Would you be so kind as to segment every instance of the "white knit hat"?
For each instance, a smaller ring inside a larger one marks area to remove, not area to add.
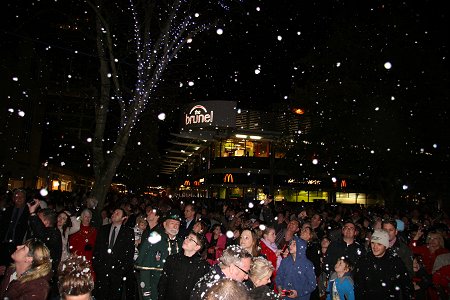
[[[371,243],[372,242],[378,243],[384,245],[387,249],[389,246],[389,236],[387,232],[387,231],[379,229],[376,229],[372,235],[371,239]]]

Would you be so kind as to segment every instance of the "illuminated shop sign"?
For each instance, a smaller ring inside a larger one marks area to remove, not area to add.
[[[301,181],[293,179],[288,179],[288,183],[293,184],[293,183],[300,184],[315,185],[319,185],[323,182],[320,180],[303,180]]]
[[[184,185],[185,186],[190,186],[190,181],[189,180],[185,180]]]
[[[182,115],[182,124],[183,129],[189,129],[215,127],[236,127],[236,102],[232,101],[203,101],[201,102],[197,102],[187,106]]]
[[[225,174],[224,178],[223,182],[224,180],[224,183],[232,183],[234,182],[233,175],[231,174]]]

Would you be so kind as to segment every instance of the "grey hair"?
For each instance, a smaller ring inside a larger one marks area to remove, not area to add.
[[[80,215],[82,216],[86,214],[87,212],[92,218],[92,214],[91,210],[86,208],[86,209],[83,210]]]
[[[241,260],[244,258],[251,258],[252,256],[249,252],[240,246],[238,245],[230,245],[224,250],[222,255],[219,259],[220,265],[222,267],[227,267],[233,265],[231,264],[236,264],[240,266],[241,266]]]

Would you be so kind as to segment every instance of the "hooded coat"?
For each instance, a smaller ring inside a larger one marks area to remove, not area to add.
[[[308,300],[310,297],[311,292],[315,291],[316,285],[316,279],[314,271],[314,267],[311,261],[307,259],[306,254],[307,243],[303,240],[295,236],[296,246],[295,261],[291,254],[284,259],[283,259],[277,272],[276,281],[277,286],[282,287],[282,289],[291,290],[296,290],[298,295],[295,299]],[[286,297],[283,299],[294,299]]]

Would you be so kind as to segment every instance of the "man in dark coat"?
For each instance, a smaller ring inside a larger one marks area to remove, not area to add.
[[[365,255],[366,252],[364,246],[355,241],[356,233],[356,227],[354,223],[350,221],[344,223],[342,230],[342,238],[338,240],[331,242],[326,253],[324,260],[324,269],[323,271],[329,274],[333,271],[335,265],[340,257],[344,257],[348,259],[354,266],[359,258]]]
[[[179,253],[168,256],[164,265],[158,286],[158,300],[185,300],[189,299],[192,290],[197,281],[209,271],[209,265],[198,253],[203,247],[205,241],[202,235],[194,232],[191,232],[185,239],[182,245],[183,253]]]
[[[133,268],[134,242],[134,232],[130,227],[122,225],[126,217],[124,210],[120,209],[116,209],[111,217],[111,224],[103,225],[98,232],[94,249],[93,262],[93,267],[96,274],[96,279],[94,293],[95,299],[99,300],[104,299],[112,300],[117,299],[121,299],[124,294],[132,299],[134,291],[130,283],[134,281]]]
[[[196,210],[193,204],[187,204],[184,209],[184,214],[185,218],[181,221],[180,228],[178,235],[179,239],[183,239],[191,232],[196,221]]]
[[[32,236],[40,240],[46,245],[50,252],[50,256],[52,260],[52,267],[53,275],[50,282],[51,290],[51,297],[54,297],[58,295],[57,278],[57,271],[61,260],[62,250],[62,243],[61,232],[55,227],[56,223],[57,215],[55,211],[49,208],[45,208],[37,211],[40,206],[40,202],[38,199],[34,199],[34,204],[28,204],[29,211],[30,215],[29,220]]]
[[[412,281],[404,264],[398,256],[393,256],[391,252],[387,251],[389,244],[389,234],[384,230],[379,229],[374,232],[371,239],[371,246],[372,252],[361,258],[356,265],[354,275],[354,283],[355,299],[412,299],[413,291]]]
[[[29,211],[26,204],[26,190],[18,189],[13,194],[13,205],[5,210],[2,214],[0,220],[0,266],[8,266],[12,262],[11,255],[15,250],[17,246],[23,244],[26,235],[29,227],[28,226]]]

